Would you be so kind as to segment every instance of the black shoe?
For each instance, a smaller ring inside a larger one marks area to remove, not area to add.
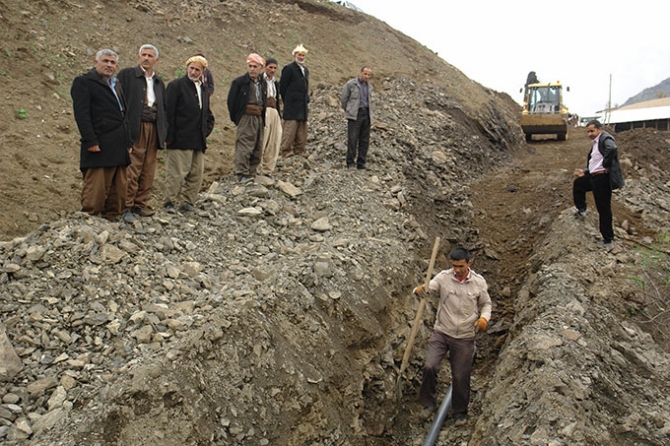
[[[358,164],[357,169],[362,170],[367,170],[367,167],[364,165],[359,165]]]
[[[172,214],[176,214],[177,212],[177,211],[173,203],[169,202],[167,203],[165,203],[164,207],[167,213]]]
[[[184,203],[179,207],[179,211],[183,213],[192,212],[196,210],[196,209],[192,204],[188,203]]]
[[[124,222],[131,224],[135,223],[138,220],[129,208],[122,213],[121,218]]]

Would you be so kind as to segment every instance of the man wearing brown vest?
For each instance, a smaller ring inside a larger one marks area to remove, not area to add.
[[[257,54],[253,53],[247,57],[247,73],[233,80],[228,95],[227,102],[230,118],[237,125],[233,173],[238,176],[240,182],[245,183],[252,180],[261,161],[264,125],[267,102],[267,86],[261,75],[264,65],[264,59]]]
[[[263,138],[262,153],[262,158],[261,163],[258,168],[258,173],[268,176],[272,174],[276,166],[282,137],[281,111],[280,104],[279,82],[276,77],[276,73],[278,66],[277,60],[273,58],[267,58],[264,78],[267,90],[267,105]]]
[[[126,119],[129,127],[133,150],[131,154],[131,163],[127,168],[128,188],[126,200],[126,209],[121,217],[127,222],[132,223],[136,220],[135,216],[150,216],[155,212],[148,206],[155,175],[158,149],[164,148],[167,131],[167,118],[165,106],[165,85],[163,80],[157,76],[154,67],[159,59],[159,53],[156,47],[152,45],[146,44],[139,47],[138,66],[122,69],[118,75],[127,101]]]

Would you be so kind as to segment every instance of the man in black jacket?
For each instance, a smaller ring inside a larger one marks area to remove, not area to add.
[[[166,90],[168,133],[166,140],[167,155],[166,160],[166,187],[164,208],[169,213],[176,213],[175,203],[180,202],[179,211],[190,212],[195,210],[194,204],[202,184],[204,169],[204,156],[207,146],[207,138],[214,128],[214,117],[209,106],[209,94],[206,86],[199,80],[207,64],[207,60],[200,56],[194,56],[186,61],[187,72],[185,76],[169,83]]]
[[[125,103],[122,90],[114,75],[118,68],[118,54],[111,50],[103,49],[96,54],[93,69],[86,73],[75,78],[71,87],[74,115],[81,136],[80,157],[80,169],[83,173],[82,204],[82,211],[94,215],[99,215],[111,221],[118,221],[120,214],[125,208],[127,185],[126,167],[130,162],[129,152],[133,149],[124,119]]]
[[[592,191],[599,216],[599,229],[603,238],[601,245],[610,247],[614,237],[612,222],[611,197],[613,190],[624,187],[624,180],[618,157],[618,149],[613,137],[602,129],[601,123],[597,120],[591,120],[586,127],[587,134],[594,142],[587,158],[587,169],[575,169],[575,179],[573,183],[573,198],[575,206],[573,212],[576,217],[584,218],[586,210],[586,192]]]
[[[260,55],[253,53],[247,57],[247,73],[233,80],[228,95],[227,102],[230,118],[237,126],[233,173],[238,176],[241,182],[245,183],[251,180],[256,173],[257,168],[261,161],[264,125],[267,100],[267,87],[261,76],[265,62]]]
[[[128,184],[128,189],[126,201],[126,209],[121,217],[126,221],[132,224],[136,219],[133,214],[140,216],[149,216],[154,213],[149,206],[150,195],[155,176],[157,157],[157,150],[164,147],[167,134],[167,116],[165,106],[165,85],[163,80],[157,76],[154,67],[159,59],[159,53],[156,47],[152,45],[146,44],[140,47],[137,66],[121,70],[118,75],[125,94],[127,103],[126,118],[129,127],[133,149],[131,156],[131,163],[127,170]]]
[[[282,69],[280,84],[280,92],[284,104],[281,152],[283,156],[297,155],[307,157],[305,150],[306,146],[309,96],[309,71],[305,64],[306,56],[308,51],[301,43],[293,51],[294,61]]]

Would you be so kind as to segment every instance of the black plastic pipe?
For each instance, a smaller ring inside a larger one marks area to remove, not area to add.
[[[449,387],[449,388],[440,406],[435,419],[425,440],[422,446],[434,446],[435,443],[439,435],[442,426],[447,416],[448,411],[451,406],[452,402],[452,395],[453,385]]]
[[[449,409],[452,403],[452,397],[453,385],[451,385],[448,390],[439,408],[435,419],[423,444],[423,446],[434,446],[441,430],[441,428],[445,420]],[[473,368],[477,349],[475,345],[473,352]]]

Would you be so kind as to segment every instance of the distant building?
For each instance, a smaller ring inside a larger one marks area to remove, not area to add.
[[[597,120],[604,124],[606,124],[602,115],[593,115],[595,116],[591,116],[581,117],[579,118],[578,127],[586,127],[587,123],[593,120]]]
[[[653,128],[659,130],[666,131],[670,130],[670,98],[662,98],[636,103],[613,110],[609,114],[608,124],[617,132],[638,128]]]

